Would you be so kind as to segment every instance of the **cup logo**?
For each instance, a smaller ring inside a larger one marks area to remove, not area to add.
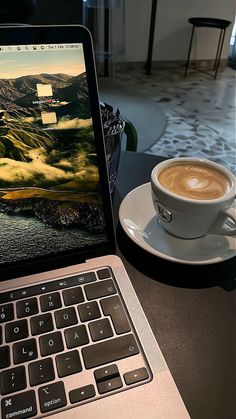
[[[155,208],[158,216],[162,221],[166,223],[170,223],[172,219],[172,216],[170,211],[159,201],[155,201]]]

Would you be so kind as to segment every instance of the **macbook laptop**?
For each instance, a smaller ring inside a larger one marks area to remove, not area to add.
[[[122,262],[115,254],[115,242],[112,213],[92,44],[89,32],[82,26],[13,26],[0,28],[0,399],[1,419],[19,419],[35,417],[103,419],[130,418],[149,418],[184,419],[189,417],[188,413],[148,323]]]

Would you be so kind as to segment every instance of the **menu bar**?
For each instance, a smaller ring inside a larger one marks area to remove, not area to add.
[[[82,45],[83,44],[74,43],[76,44],[50,44],[20,45],[6,45],[0,46],[0,53],[5,52],[22,52],[41,51],[56,51],[60,50],[77,49],[81,49]]]

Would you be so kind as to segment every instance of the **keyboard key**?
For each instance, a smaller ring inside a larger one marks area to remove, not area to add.
[[[72,404],[75,403],[80,402],[84,400],[88,399],[95,396],[95,389],[93,385],[92,384],[90,385],[84,386],[73,390],[69,392],[70,401]]]
[[[82,325],[67,329],[66,329],[64,333],[65,333],[65,337],[67,346],[69,349],[77,347],[89,343],[89,340],[87,332],[85,325]]]
[[[44,295],[40,297],[40,302],[41,308],[43,312],[52,310],[57,309],[62,307],[61,299],[59,291],[51,294]]]
[[[99,282],[95,282],[97,283],[87,285],[84,287],[86,295],[88,300],[90,300],[102,297],[116,293],[116,289],[113,280],[110,279],[108,280],[103,281]]]
[[[63,377],[77,373],[83,370],[82,369],[82,368],[78,351],[75,350],[56,356],[56,362],[58,374],[59,377]]]
[[[28,368],[29,370],[29,377],[31,386],[32,386],[45,383],[54,380],[55,376],[53,362],[51,358],[47,358],[42,360],[31,363],[30,363]]]
[[[82,353],[85,365],[87,369],[99,366],[108,363],[131,356],[138,354],[139,350],[133,334],[127,335],[112,339],[89,346],[82,348]]]
[[[0,377],[0,384],[1,394],[4,395],[9,394],[13,392],[21,390],[25,388],[26,388],[26,379],[25,368],[24,366],[21,366],[7,370],[1,372]]]
[[[78,321],[75,309],[73,308],[75,307],[70,307],[65,309],[59,310],[54,313],[55,315],[56,324],[57,328],[62,328],[74,325],[78,323]]]
[[[97,383],[98,390],[100,394],[103,394],[111,391],[122,387],[123,385],[120,377],[116,377],[106,381],[104,381]]]
[[[108,268],[105,268],[98,270],[97,273],[99,279],[101,280],[106,279],[111,277],[111,274],[109,269]]]
[[[79,305],[78,308],[80,319],[83,323],[84,322],[95,319],[101,317],[101,314],[98,305],[96,301],[92,301],[94,302],[91,302]]]
[[[95,379],[97,383],[103,381],[109,380],[116,377],[120,377],[119,372],[116,364],[112,364],[94,371],[94,373]]]
[[[30,318],[31,330],[32,335],[34,335],[43,334],[51,331],[54,329],[52,317],[51,313],[46,313],[41,315]]]
[[[111,316],[112,321],[117,334],[122,334],[130,331],[131,330],[127,316],[121,302],[120,298],[116,295],[109,298],[106,298],[100,301],[102,308],[104,314],[107,315]]]
[[[23,419],[35,416],[37,414],[37,410],[35,394],[36,393],[32,390],[25,392],[5,398],[2,399],[1,403],[2,419],[7,419],[12,418]]]
[[[101,320],[89,323],[89,328],[91,336],[93,341],[96,341],[111,337],[113,336],[113,332],[109,321],[108,319],[101,319]]]
[[[40,336],[39,340],[40,348],[41,355],[44,356],[50,355],[64,350],[64,347],[61,334],[60,332],[56,332],[54,333],[49,334],[41,336]]]
[[[3,338],[2,326],[0,326],[0,346],[2,344]]]
[[[12,303],[11,303],[9,304],[8,304],[0,306],[0,323],[2,323],[13,320],[14,318],[14,308]]]
[[[20,301],[19,300],[16,304],[17,317],[20,318],[30,316],[38,313],[38,303],[36,298],[31,298],[31,299]]]
[[[49,412],[56,409],[66,406],[67,403],[66,398],[64,386],[63,382],[59,382],[51,384],[50,384],[43,387],[39,388],[39,393],[40,409],[42,413]]]
[[[22,342],[16,343],[13,346],[13,356],[14,364],[24,363],[33,359],[37,358],[38,354],[37,350],[36,341],[35,339],[30,339]]]
[[[24,339],[28,337],[29,333],[28,332],[28,327],[27,320],[20,320],[5,325],[5,332],[6,342],[11,342]]]
[[[83,294],[81,286],[65,290],[62,294],[63,294],[63,299],[66,306],[67,306],[84,302],[84,298]]]
[[[125,373],[124,376],[124,378],[127,385],[130,385],[144,380],[149,378],[149,375],[147,369],[144,367]]]
[[[42,360],[31,363],[30,363],[28,368],[29,370],[29,375],[30,385],[32,386],[45,383],[54,380],[55,376],[53,362],[51,358],[47,358]]]
[[[10,366],[10,351],[9,346],[4,346],[0,347],[0,369],[6,368],[6,367]]]

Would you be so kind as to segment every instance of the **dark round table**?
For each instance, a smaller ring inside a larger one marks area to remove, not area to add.
[[[217,48],[214,65],[213,69],[214,73],[214,79],[216,79],[220,63],[221,55],[225,37],[225,33],[227,28],[233,22],[223,19],[208,17],[193,17],[188,20],[192,25],[192,29],[189,46],[186,64],[185,67],[185,75],[186,77],[188,71],[189,65],[192,46],[192,44],[194,33],[196,27],[201,27],[214,28],[220,30],[220,33]]]
[[[131,241],[122,228],[119,222],[118,213],[119,205],[126,194],[132,189],[139,185],[149,181],[152,168],[164,158],[148,154],[129,152],[122,152],[119,171],[113,203],[116,227],[117,241],[117,254],[122,258],[142,306],[180,392],[192,419],[235,419],[236,405],[236,368],[235,361],[236,347],[235,318],[236,258],[213,265],[196,266],[173,263],[152,255],[148,253]]]

